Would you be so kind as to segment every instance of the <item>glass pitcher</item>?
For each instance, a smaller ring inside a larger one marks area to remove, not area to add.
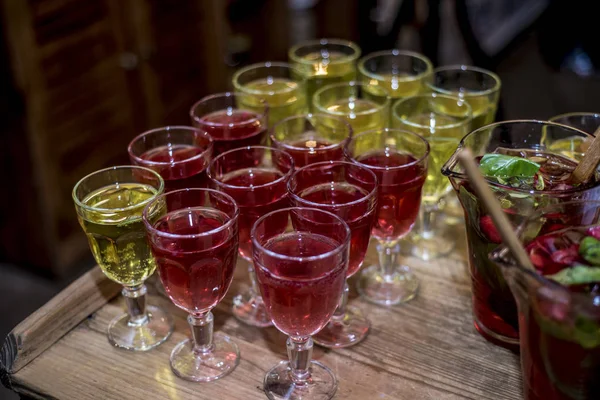
[[[469,254],[469,265],[472,281],[472,292],[474,323],[475,327],[485,338],[494,343],[512,349],[518,349],[518,327],[517,308],[512,294],[498,267],[488,259],[488,254],[502,242],[489,215],[470,185],[456,157],[457,152],[463,148],[469,148],[476,157],[502,149],[506,152],[512,152],[516,149],[534,150],[540,152],[558,154],[574,162],[580,159],[592,139],[591,135],[577,129],[554,123],[531,120],[501,122],[488,125],[471,132],[462,139],[457,150],[442,168],[442,173],[448,176],[459,198],[465,213],[466,230]],[[487,181],[513,225],[517,226],[538,207],[561,202],[580,199],[600,199],[600,183],[561,191],[532,190],[504,185],[492,180]]]
[[[524,396],[526,400],[583,400],[600,399],[600,280],[591,279],[584,285],[562,286],[548,276],[575,262],[563,258],[575,244],[575,258],[581,253],[580,239],[590,234],[590,226],[600,234],[600,201],[575,201],[550,206],[537,212],[519,227],[519,234],[537,270],[544,273],[545,277],[517,263],[506,247],[502,246],[490,254],[490,259],[499,265],[517,301],[519,318],[521,359],[523,376]]]

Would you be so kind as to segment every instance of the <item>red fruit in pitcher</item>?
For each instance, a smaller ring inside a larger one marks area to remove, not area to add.
[[[480,218],[480,229],[484,234],[490,242],[496,243],[498,244],[502,243],[502,239],[495,226],[492,219],[490,215],[487,215]]]

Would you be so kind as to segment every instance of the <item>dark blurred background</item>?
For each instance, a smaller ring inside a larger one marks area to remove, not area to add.
[[[231,89],[230,78],[237,67],[265,60],[287,60],[287,48],[300,41],[324,37],[336,37],[357,41],[364,53],[397,47],[422,52],[437,65],[462,63],[477,65],[497,72],[503,83],[498,119],[534,118],[545,119],[560,113],[576,111],[600,112],[600,51],[595,30],[594,1],[582,0],[123,0],[0,0],[0,94],[0,142],[3,175],[0,199],[0,339],[5,335],[12,327],[93,264],[84,235],[77,224],[70,193],[77,180],[96,169],[127,162],[126,146],[131,139],[146,129],[168,124],[189,124],[188,110],[195,101],[208,94]],[[0,389],[0,397],[10,395]]]

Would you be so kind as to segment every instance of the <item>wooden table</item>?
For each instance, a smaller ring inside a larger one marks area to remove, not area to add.
[[[134,353],[113,348],[106,339],[106,326],[112,318],[124,311],[123,299],[115,296],[119,288],[104,278],[97,270],[93,270],[56,298],[17,327],[6,341],[1,354],[3,383],[20,394],[34,398],[71,399],[159,399],[182,400],[190,399],[231,400],[265,399],[262,382],[265,372],[279,361],[286,358],[285,337],[274,328],[260,329],[239,323],[231,314],[232,297],[247,283],[245,266],[240,262],[233,285],[224,301],[214,310],[216,330],[234,337],[241,353],[241,363],[231,375],[212,383],[193,383],[177,378],[169,368],[169,356],[174,345],[190,334],[184,313],[173,306],[165,299],[159,298],[176,316],[175,332],[166,343],[149,352]],[[424,262],[406,256],[405,263],[413,267],[421,281],[419,296],[409,304],[388,308],[372,305],[353,295],[350,303],[363,309],[373,323],[371,333],[362,343],[348,349],[332,350],[315,347],[314,356],[332,369],[340,382],[335,399],[432,399],[512,400],[521,398],[521,382],[518,356],[485,341],[472,326],[470,285],[461,238],[461,246],[451,255],[432,262]],[[371,265],[376,259],[373,242],[364,265]],[[59,310],[66,305],[74,310],[66,322]],[[92,294],[81,294],[81,287],[86,285],[94,290]]]

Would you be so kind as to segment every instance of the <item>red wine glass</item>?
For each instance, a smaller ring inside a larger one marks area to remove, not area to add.
[[[247,94],[228,92],[206,96],[193,105],[190,111],[190,117],[194,126],[210,135],[214,140],[213,155],[215,156],[236,148],[248,146],[265,144],[267,137],[268,106],[265,101]],[[253,104],[252,110],[244,105],[249,103]]]
[[[294,158],[295,166],[299,168],[316,162],[341,160],[345,158],[343,149],[352,135],[352,129],[349,123],[342,118],[325,114],[307,114],[287,118],[276,124],[271,130],[270,137],[273,147],[286,151]]]
[[[345,150],[348,156],[352,161],[373,171],[378,179],[378,198],[376,218],[372,234],[378,241],[379,265],[370,266],[362,271],[358,286],[359,293],[369,301],[383,305],[393,305],[408,301],[415,297],[419,284],[417,278],[408,266],[396,264],[396,260],[400,250],[399,241],[410,232],[418,215],[421,199],[422,188],[426,179],[429,150],[429,143],[418,134],[396,129],[379,129],[364,132],[352,138]]]
[[[287,182],[293,171],[294,165],[292,158],[286,153],[276,149],[262,146],[250,146],[228,151],[215,158],[211,163],[208,170],[208,175],[213,188],[229,195],[234,198],[240,209],[239,226],[239,253],[248,263],[251,285],[249,290],[234,297],[233,304],[233,312],[236,317],[247,324],[260,327],[271,326],[271,320],[267,313],[262,299],[256,285],[256,280],[252,261],[250,231],[255,221],[262,216],[268,213],[288,206],[287,187]],[[280,224],[287,222],[283,219]]]
[[[274,325],[288,337],[287,346],[289,361],[282,361],[266,373],[264,381],[264,390],[269,399],[305,400],[316,399],[330,399],[336,393],[337,381],[331,370],[319,362],[311,360],[313,344],[312,336],[327,325],[335,310],[343,290],[347,272],[350,241],[350,229],[340,217],[326,211],[310,208],[290,208],[274,211],[258,219],[252,229],[253,258],[259,287]]]
[[[181,126],[168,126],[147,131],[134,138],[128,146],[128,152],[132,164],[142,166],[153,170],[160,174],[165,182],[165,192],[186,188],[199,188],[207,186],[206,170],[212,157],[213,141],[209,135],[193,127]]]
[[[374,173],[367,168],[353,163],[341,161],[331,161],[312,164],[298,170],[291,176],[288,186],[291,206],[300,207],[312,207],[331,212],[344,220],[351,230],[350,253],[347,280],[358,271],[365,257],[375,216],[377,199],[377,179]],[[349,289],[347,282],[338,306],[330,322],[312,339],[319,345],[330,348],[340,348],[354,345],[366,337],[370,328],[370,322],[357,307],[347,307]]]
[[[224,297],[232,281],[237,258],[239,209],[232,198],[226,194],[209,189],[182,189],[161,195],[147,205],[142,214],[152,252],[158,267],[160,278],[171,301],[178,307],[189,313],[188,320],[192,333],[192,339],[187,339],[174,347],[170,359],[171,368],[176,375],[186,380],[206,382],[218,379],[230,373],[239,364],[239,351],[237,345],[227,336],[220,334],[213,335],[213,316],[211,311]]]

